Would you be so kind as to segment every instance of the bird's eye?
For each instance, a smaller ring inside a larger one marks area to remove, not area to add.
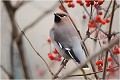
[[[64,14],[57,14],[61,17],[67,16]]]

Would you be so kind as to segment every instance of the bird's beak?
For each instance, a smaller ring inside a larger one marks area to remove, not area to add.
[[[54,13],[55,17],[54,21],[57,23],[61,21],[61,18],[58,14]]]

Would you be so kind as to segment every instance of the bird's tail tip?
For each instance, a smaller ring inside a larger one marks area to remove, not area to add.
[[[89,66],[87,64],[81,68],[84,70],[90,70]]]
[[[84,70],[90,70],[90,68],[81,68]]]

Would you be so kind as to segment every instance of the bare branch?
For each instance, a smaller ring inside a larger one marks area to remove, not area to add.
[[[115,3],[116,1],[117,0],[113,1],[113,6],[111,19],[109,30],[108,37],[108,42],[110,42],[112,35],[111,37],[111,32],[113,20],[113,18],[115,10],[114,11],[115,7]],[[101,78],[105,79],[106,74],[107,62],[108,55],[108,51],[107,51],[105,56],[105,60],[104,63],[105,61],[104,66],[103,77]]]
[[[38,23],[40,21],[45,17],[46,17],[46,15],[50,14],[52,12],[57,8],[58,4],[58,1],[56,4],[49,9],[44,12],[42,12],[44,13],[40,16],[34,21],[23,29],[23,32],[25,32],[29,29],[33,27],[34,27],[34,25]]]
[[[52,76],[53,74],[48,65],[44,58],[38,53],[36,49],[35,49],[30,41],[23,31],[21,29],[17,23],[15,22],[17,26],[20,30],[22,34],[23,36],[24,34],[24,36],[27,40],[30,45],[34,51],[43,61],[46,65],[48,69]]]
[[[21,0],[23,1],[18,1],[15,6],[15,10],[17,10],[22,6],[27,3],[31,1],[27,1]]]
[[[1,65],[0,64],[1,69],[5,72],[10,79],[13,79],[13,76]]]

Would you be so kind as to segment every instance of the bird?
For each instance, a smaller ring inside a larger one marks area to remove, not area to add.
[[[54,23],[52,27],[49,32],[49,35],[52,42],[54,46],[60,54],[60,55],[64,57],[64,59],[68,60],[72,59],[79,64],[81,63],[85,63],[84,62],[87,58],[81,44],[81,40],[78,33],[72,23],[69,18],[69,15],[65,12],[57,12],[59,13],[54,13]],[[89,69],[89,67],[87,64],[82,67],[84,69]]]

